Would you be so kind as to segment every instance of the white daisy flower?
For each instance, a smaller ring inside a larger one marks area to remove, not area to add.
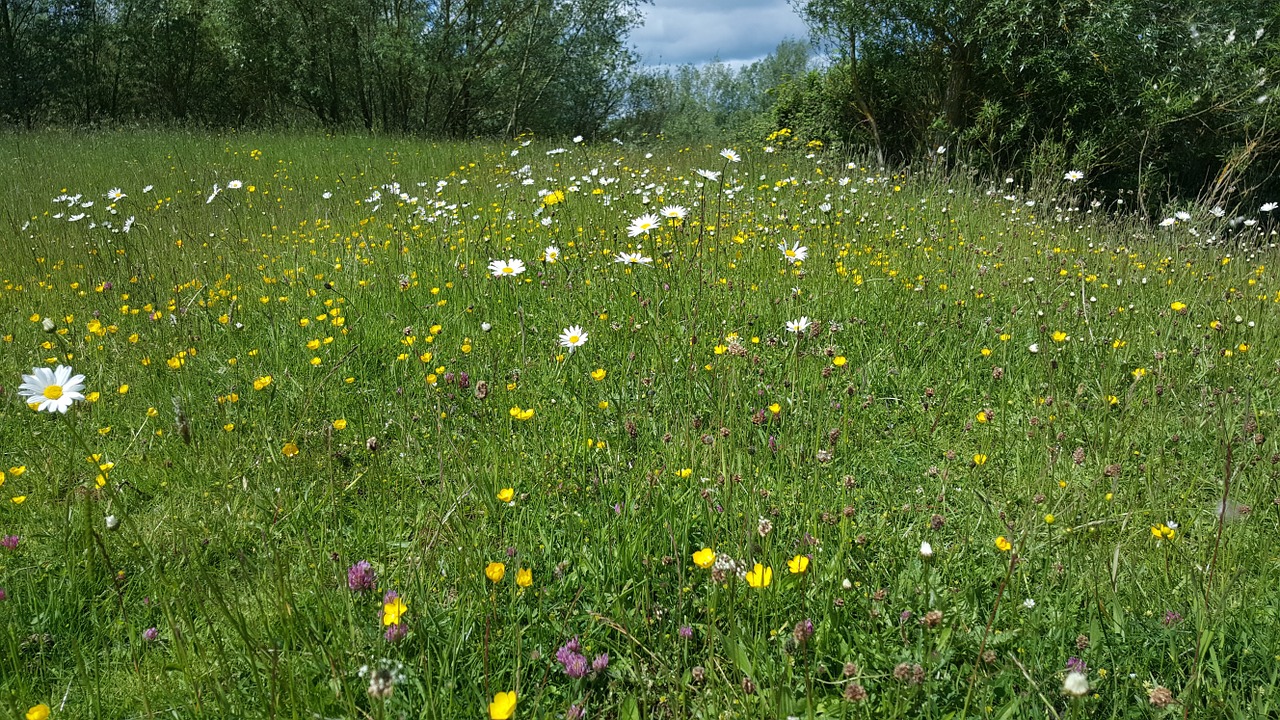
[[[35,411],[64,413],[75,401],[84,400],[84,375],[74,374],[71,367],[59,365],[54,370],[38,367],[33,369],[32,374],[22,376],[23,383],[19,387],[18,392]]]
[[[583,330],[581,326],[576,325],[567,327],[563,330],[559,337],[560,346],[568,348],[572,351],[586,343],[588,339],[588,334]]]
[[[731,149],[724,149],[718,154],[731,162],[737,163],[741,161],[740,155],[735,151]]]
[[[128,196],[118,186],[108,191],[105,197],[112,201],[118,201]]]
[[[785,325],[787,331],[798,335],[803,333],[807,330],[811,323],[811,322],[807,316],[803,316],[796,320],[788,320]]]
[[[554,263],[558,261],[560,257],[560,252],[559,248],[553,245],[554,246],[547,246],[544,250],[543,258],[546,263]]]
[[[667,205],[662,208],[661,215],[666,218],[676,220],[683,220],[687,215],[687,210],[685,207],[677,205]]]
[[[1066,172],[1063,179],[1074,183],[1084,178],[1083,172],[1076,170],[1071,170]]]
[[[488,269],[495,277],[514,276],[518,275],[524,272],[526,268],[522,260],[513,258],[505,261],[499,259],[491,261],[488,265]]]
[[[239,189],[243,187],[243,182],[237,179],[238,180],[232,180],[227,183],[227,189]]]
[[[657,215],[647,213],[632,220],[627,229],[629,237],[635,237],[642,234],[646,234],[659,226],[659,219]]]
[[[788,247],[785,242],[780,242],[777,247],[783,253],[784,257],[788,262],[793,264],[806,260],[808,251],[806,246],[801,246],[797,240],[792,246]]]
[[[648,265],[653,262],[652,258],[646,257],[640,252],[629,253],[627,252],[620,252],[615,258],[615,263],[621,263],[625,265]]]
[[[709,170],[698,169],[694,172],[700,176],[710,181],[717,181],[720,177],[721,172]]]

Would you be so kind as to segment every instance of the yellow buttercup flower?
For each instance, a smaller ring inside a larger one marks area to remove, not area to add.
[[[795,557],[788,561],[788,568],[792,574],[802,574],[806,572],[810,564],[810,560],[807,556],[801,555],[796,555]]]
[[[975,466],[981,466],[985,464],[987,460],[987,455],[980,453],[974,455],[972,460]]]
[[[998,550],[1002,552],[1008,552],[1013,546],[1007,538],[1003,536],[999,536],[995,541],[995,544]]]
[[[286,457],[291,458],[299,454],[299,449],[295,442],[290,441],[285,444],[282,449],[282,454]]]
[[[772,571],[771,567],[766,567],[759,563],[756,563],[753,569],[745,574],[745,579],[749,586],[753,588],[763,588],[767,587],[771,584],[772,576]]]
[[[50,707],[46,704],[42,703],[32,707],[26,712],[25,717],[26,720],[47,720],[50,716]]]
[[[511,502],[514,497],[514,489],[509,487],[508,488],[504,488],[499,491],[496,496],[500,501],[506,503]]]
[[[515,691],[509,692],[498,692],[488,707],[490,720],[510,720],[513,716],[516,708],[517,700]]]
[[[1188,306],[1184,303],[1180,301],[1176,301],[1171,303],[1170,307],[1173,311],[1178,313],[1182,313],[1186,311]]]
[[[333,429],[339,431],[345,430],[348,425],[348,421],[344,418],[339,418],[341,419],[334,420],[332,424]]]
[[[264,389],[272,384],[274,378],[270,375],[265,375],[254,380],[253,385],[254,389],[259,391]]]
[[[486,577],[491,581],[495,583],[501,582],[505,575],[505,564],[498,562],[491,562],[486,567],[484,571]]]
[[[532,572],[530,568],[522,568],[518,570],[517,575],[516,582],[519,587],[526,588],[530,587],[533,583]]]
[[[591,376],[593,380],[597,381],[601,381],[606,378],[607,373],[606,369],[599,368],[591,372]]]
[[[710,569],[715,562],[716,554],[711,548],[704,548],[692,554],[692,557],[695,564],[702,569]]]
[[[398,595],[389,602],[383,604],[383,625],[387,626],[401,623],[402,615],[408,610],[407,605]]]

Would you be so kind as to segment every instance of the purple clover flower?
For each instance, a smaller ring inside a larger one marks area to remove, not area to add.
[[[349,567],[348,571],[348,586],[351,591],[359,593],[373,590],[376,584],[376,575],[370,563],[366,560],[362,560]]]

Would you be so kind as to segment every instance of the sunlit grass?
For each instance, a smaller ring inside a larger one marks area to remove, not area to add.
[[[484,717],[504,714],[513,690],[517,717],[674,717],[819,717],[1264,716],[1276,712],[1277,606],[1276,287],[1270,236],[1258,229],[1218,242],[1219,222],[1207,214],[1163,229],[1101,215],[1083,184],[1056,184],[1057,198],[943,176],[942,171],[892,172],[813,149],[737,148],[741,163],[704,148],[575,143],[437,144],[349,137],[127,135],[6,137],[0,297],[0,469],[0,589],[0,697],[17,717],[43,702],[58,716]],[[59,418],[31,411],[16,393],[22,373],[63,363],[86,375],[88,399]],[[493,277],[493,261],[522,260],[525,272]],[[659,214],[657,228],[627,230],[644,213]],[[686,208],[683,221],[661,215],[666,205]]]

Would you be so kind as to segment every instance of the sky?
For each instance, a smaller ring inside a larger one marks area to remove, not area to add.
[[[807,28],[796,11],[784,0],[654,0],[652,5],[641,5],[645,18],[643,25],[632,31],[631,42],[643,65],[700,64],[718,58],[735,66],[761,58],[773,51],[779,42],[786,38],[807,39]]]

